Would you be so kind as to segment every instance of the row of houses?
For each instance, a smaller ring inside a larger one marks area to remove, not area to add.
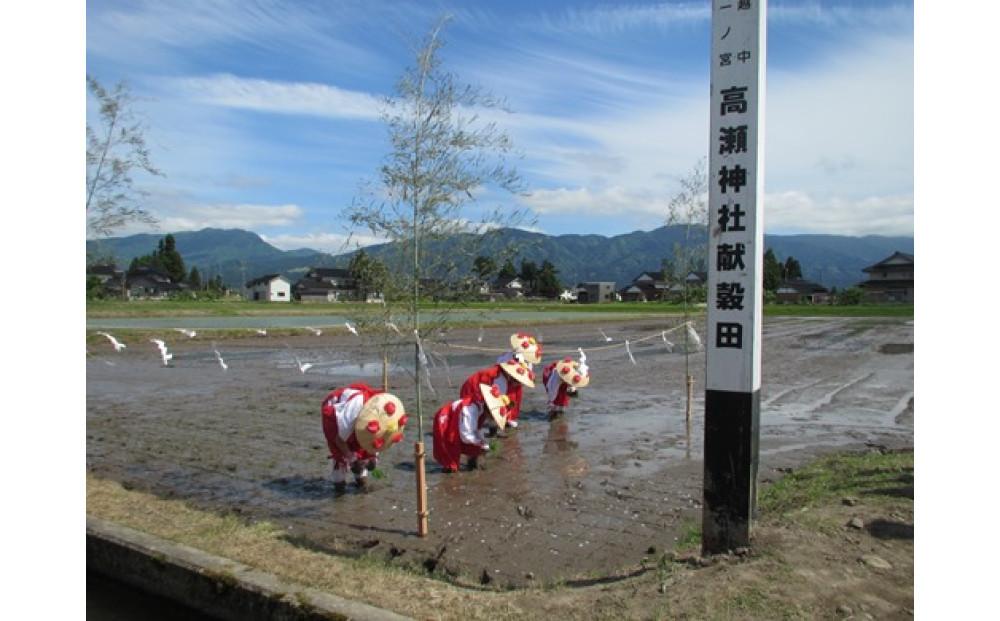
[[[294,284],[279,273],[263,275],[245,283],[245,297],[252,301],[286,302],[293,300],[312,302],[332,302],[363,299],[368,302],[381,301],[381,294],[377,292],[359,292],[358,282],[346,268],[312,267]],[[618,290],[614,281],[579,282],[575,287],[564,290],[559,297],[562,301],[582,303],[603,303],[617,301],[661,301],[681,298],[686,287],[704,287],[708,280],[705,272],[692,271],[680,282],[671,282],[663,271],[644,271],[637,276],[627,285]],[[130,298],[164,298],[188,288],[186,284],[172,282],[167,274],[155,268],[142,267],[127,274],[111,265],[100,265],[87,268],[87,277],[98,279],[108,294]],[[864,292],[864,300],[872,302],[914,302],[914,258],[912,254],[896,253],[862,270],[869,277],[858,285]],[[777,302],[822,304],[830,301],[831,293],[826,287],[806,279],[793,279],[782,282],[776,291]],[[523,297],[526,288],[519,277],[472,284],[482,298],[493,299],[499,296],[512,298]]]
[[[182,283],[174,283],[166,273],[153,267],[140,267],[127,274],[113,265],[104,264],[87,267],[87,277],[97,280],[108,296],[115,297],[124,297],[128,299],[162,299],[188,289],[187,285]]]
[[[606,302],[614,300],[631,301],[659,301],[677,299],[683,295],[685,287],[701,287],[707,284],[707,273],[694,271],[689,272],[681,282],[672,282],[663,271],[647,271],[641,273],[629,284],[615,292],[615,282],[579,283],[576,288],[576,302]],[[914,255],[896,251],[888,257],[862,270],[868,278],[857,285],[863,292],[863,300],[867,302],[897,302],[914,303]],[[799,278],[782,281],[775,292],[776,300],[781,303],[802,303],[821,304],[830,302],[832,295],[829,289],[815,282]]]
[[[889,302],[914,303],[914,255],[897,251],[888,257],[861,270],[867,275],[867,279],[856,286],[863,291],[862,300],[871,303],[884,303]],[[802,279],[796,279],[782,282],[776,291],[777,301],[788,303],[810,303],[817,304],[828,303],[831,298],[831,292],[820,284]]]
[[[357,280],[348,269],[338,268],[312,267],[294,284],[280,274],[269,274],[255,278],[245,283],[246,295],[248,300],[277,302],[295,300],[307,302],[333,302],[363,299],[367,302],[377,302],[382,299],[380,292],[360,292]]]

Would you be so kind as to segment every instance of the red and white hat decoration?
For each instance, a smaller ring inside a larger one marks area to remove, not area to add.
[[[513,378],[520,383],[530,388],[534,388],[535,373],[524,364],[516,359],[511,359],[500,363],[499,364],[504,371],[508,376]]]
[[[532,364],[538,364],[541,362],[542,348],[542,344],[531,334],[524,332],[519,332],[510,336],[510,342],[513,353],[523,355],[526,361]]]
[[[485,384],[480,384],[480,391],[484,399],[487,409],[500,430],[504,429],[506,425],[508,412],[509,399],[506,394],[501,393],[498,387]]]
[[[582,388],[588,386],[590,379],[590,372],[587,367],[573,360],[569,357],[567,357],[557,363],[555,369],[562,381],[570,386],[577,388]]]
[[[370,398],[363,406],[355,423],[354,432],[360,446],[370,453],[381,451],[392,445],[400,442],[403,438],[404,428],[408,419],[402,402],[396,396],[386,393],[380,393]]]

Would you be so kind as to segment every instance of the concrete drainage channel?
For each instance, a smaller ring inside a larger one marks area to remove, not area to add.
[[[273,575],[234,561],[216,556],[119,525],[87,516],[87,569],[139,589],[183,604],[206,614],[223,619],[295,621],[340,619],[392,621],[408,619],[401,615],[283,580]]]

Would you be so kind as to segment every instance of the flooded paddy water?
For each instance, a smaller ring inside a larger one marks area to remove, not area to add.
[[[431,535],[417,538],[412,447],[417,435],[410,348],[394,354],[390,385],[412,414],[405,441],[384,453],[370,490],[335,496],[318,409],[328,389],[358,380],[377,385],[381,380],[380,356],[373,346],[345,331],[287,338],[249,337],[216,343],[229,368],[221,369],[210,341],[165,329],[163,337],[176,357],[164,368],[153,345],[134,344],[118,355],[105,343],[87,346],[87,467],[94,474],[212,511],[237,513],[250,521],[265,520],[284,527],[290,540],[315,549],[354,555],[366,554],[500,587],[555,580],[579,585],[638,570],[644,555],[669,549],[686,528],[700,520],[704,352],[690,355],[695,384],[694,425],[690,447],[684,433],[684,353],[668,351],[658,332],[678,325],[680,319],[595,319],[595,323],[541,326],[548,363],[558,351],[587,349],[594,379],[560,421],[547,421],[544,388],[525,389],[520,428],[502,439],[483,470],[445,475],[431,459],[430,419],[441,404],[454,398],[465,376],[490,364],[498,354],[448,346],[504,348],[511,328],[486,327],[480,344],[478,328],[456,329],[424,345],[435,363],[423,388]],[[901,319],[765,319],[760,479],[769,480],[825,451],[870,445],[911,446],[913,434],[913,325]],[[632,344],[635,366],[621,347],[597,349],[655,334],[655,338]],[[302,374],[297,361],[315,365]],[[683,344],[681,331],[667,338]],[[607,344],[597,328],[615,340]]]

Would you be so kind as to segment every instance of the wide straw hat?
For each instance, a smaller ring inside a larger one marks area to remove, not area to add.
[[[504,429],[507,422],[507,396],[501,393],[498,387],[485,384],[480,384],[480,390],[488,410],[500,430]]]
[[[535,339],[531,334],[524,332],[519,332],[510,336],[510,342],[512,350],[515,354],[522,354],[527,363],[535,364],[541,364],[542,344]]]
[[[382,450],[403,440],[403,433],[407,418],[403,404],[396,396],[386,393],[380,393],[370,398],[363,406],[355,423],[354,430],[358,443],[366,452],[373,453]]]
[[[580,373],[579,363],[567,357],[557,363],[555,368],[561,380],[570,386],[577,388],[582,388],[588,386],[590,379],[590,373],[588,369],[585,373]]]
[[[534,388],[534,379],[535,375],[533,371],[528,369],[526,365],[514,359],[499,363],[502,369],[511,377],[520,383],[530,388]]]

